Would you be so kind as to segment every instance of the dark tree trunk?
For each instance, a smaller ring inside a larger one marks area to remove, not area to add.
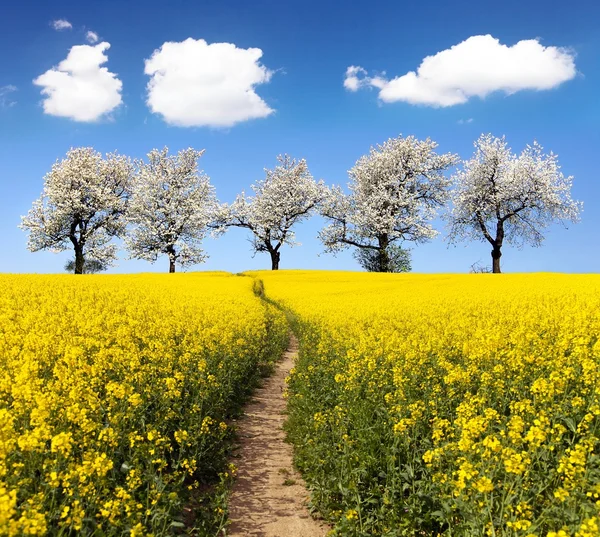
[[[174,246],[171,244],[166,246],[166,252],[169,258],[169,273],[175,273],[176,258],[177,258]]]
[[[377,251],[377,256],[378,272],[390,272],[390,260],[388,251],[389,243],[387,234],[383,234],[378,237],[378,242],[379,248]]]
[[[272,265],[272,270],[278,270],[279,268],[280,256],[280,252],[275,250],[271,250],[270,252]]]
[[[502,256],[500,248],[497,248],[495,246],[491,253],[492,257],[492,272],[495,273],[501,273],[500,260],[501,254]]]
[[[77,234],[77,230],[81,225],[81,219],[76,219],[71,222],[70,229],[69,238],[73,246],[75,255],[74,264],[74,274],[83,274],[84,268],[84,242],[85,242],[81,228],[79,236]]]
[[[277,242],[274,247],[270,237],[270,231],[268,231],[266,238],[263,239],[262,244],[265,246],[261,246],[259,251],[266,251],[270,254],[271,260],[271,270],[279,270],[280,254],[279,249],[283,243],[281,241]]]
[[[493,248],[491,253],[492,259],[492,273],[501,273],[500,263],[500,259],[502,254],[501,249],[503,243],[504,235],[503,220],[499,220],[497,224],[496,233],[496,237],[494,243],[492,244]]]
[[[84,268],[84,259],[83,248],[79,245],[75,245],[75,265],[74,274],[83,274]]]

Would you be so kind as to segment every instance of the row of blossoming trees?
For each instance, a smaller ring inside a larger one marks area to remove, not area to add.
[[[492,247],[493,272],[500,272],[501,251],[504,243],[541,245],[544,229],[552,222],[577,221],[582,205],[571,198],[572,177],[562,175],[555,153],[545,154],[535,141],[518,155],[512,153],[504,138],[482,135],[475,143],[475,153],[449,178],[447,172],[460,163],[457,154],[437,154],[435,141],[399,136],[371,149],[370,153],[360,158],[349,172],[349,192],[314,181],[305,161],[280,155],[277,167],[265,170],[265,177],[252,185],[253,195],[240,194],[232,204],[219,204],[209,178],[197,168],[202,152],[190,148],[170,157],[167,149],[150,151],[146,162],[115,154],[102,155],[91,148],[74,148],[44,177],[44,190],[20,225],[29,232],[28,247],[31,251],[46,249],[55,251],[74,250],[73,271],[81,275],[87,266],[106,267],[116,260],[117,250],[112,238],[123,237],[131,258],[154,262],[163,254],[169,258],[169,271],[174,273],[176,265],[185,266],[202,262],[206,258],[200,244],[207,234],[219,235],[232,226],[250,230],[254,252],[269,252],[273,270],[279,267],[281,246],[294,244],[294,226],[318,212],[328,223],[318,234],[327,252],[334,253],[352,246],[361,265],[368,270],[386,272],[406,270],[410,263],[403,242],[423,243],[438,234],[431,224],[439,209],[444,208],[451,242],[469,239],[487,241]]]

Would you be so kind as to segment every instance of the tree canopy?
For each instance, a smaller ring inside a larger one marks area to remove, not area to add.
[[[316,182],[310,172],[305,159],[297,160],[287,155],[277,156],[278,165],[272,169],[265,169],[265,177],[251,186],[255,196],[247,196],[243,191],[231,205],[224,208],[226,225],[249,229],[252,233],[252,248],[255,253],[265,252],[270,253],[273,271],[279,269],[280,250],[283,245],[296,246],[293,227],[310,217],[322,199],[324,187],[322,182]]]
[[[116,260],[117,248],[112,239],[123,235],[126,228],[125,218],[133,169],[130,159],[113,153],[103,156],[90,147],[70,149],[63,161],[57,161],[44,179],[43,191],[26,216],[22,217],[21,228],[29,232],[27,248],[33,252],[46,249],[57,252],[73,248],[75,256],[74,273],[82,274],[85,260],[95,260],[107,267]]]
[[[447,200],[450,181],[443,173],[457,162],[457,156],[451,153],[439,154],[435,152],[437,144],[429,139],[419,140],[412,136],[405,137],[399,136],[372,148],[369,154],[361,157],[350,171],[349,194],[345,194],[339,186],[328,189],[320,212],[329,222],[319,235],[327,252],[334,253],[349,247],[374,251],[378,259],[379,271],[386,272],[391,270],[390,247],[396,242],[411,241],[417,243],[425,242],[437,234],[430,223],[437,211]]]
[[[453,176],[454,188],[451,195],[452,207],[446,216],[450,229],[449,238],[452,243],[467,239],[486,241],[492,246],[493,273],[500,272],[501,249],[505,243],[521,247],[525,244],[540,246],[545,238],[543,232],[548,225],[554,222],[577,221],[583,205],[571,198],[572,176],[565,176],[560,170],[557,154],[543,154],[543,148],[536,142],[527,146],[519,155],[513,154],[504,137],[498,138],[486,133],[474,143],[475,152],[472,158],[464,162],[462,168]]]
[[[201,243],[215,217],[217,202],[214,189],[210,183],[208,176],[198,171],[198,161],[204,152],[190,148],[179,151],[176,156],[169,156],[167,147],[160,151],[154,148],[148,155],[148,162],[136,161],[137,171],[132,182],[132,192],[127,218],[132,228],[126,239],[126,244],[132,258],[155,262],[161,254],[169,258],[169,272],[175,272],[176,265],[185,266],[202,262],[206,258]]]

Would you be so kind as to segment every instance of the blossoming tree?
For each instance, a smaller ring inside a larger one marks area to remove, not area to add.
[[[213,186],[210,183],[208,176],[198,171],[198,160],[205,152],[190,148],[179,151],[176,156],[168,156],[168,148],[161,150],[154,149],[148,155],[148,163],[140,161],[136,163],[138,168],[132,183],[132,193],[128,213],[128,220],[133,226],[126,239],[126,244],[132,258],[155,262],[160,255],[167,255],[169,260],[169,272],[173,273],[177,264],[184,266],[203,262],[206,257],[200,243],[205,237],[215,214],[217,203]]]
[[[565,177],[559,167],[557,157],[554,153],[544,154],[541,146],[536,142],[526,147],[520,155],[513,154],[503,138],[497,138],[487,133],[474,142],[475,152],[472,158],[464,162],[463,168],[454,177],[455,187],[451,194],[452,208],[446,216],[449,222],[451,242],[468,239],[487,241],[492,247],[491,253],[494,273],[500,273],[501,248],[506,243],[521,247],[526,243],[539,247],[544,239],[543,231],[551,222],[577,221],[583,205],[571,198],[572,176]]]
[[[370,258],[375,257],[371,265],[377,272],[390,272],[393,267],[392,257],[398,242],[404,241],[424,242],[438,234],[430,224],[438,209],[447,199],[450,182],[444,175],[445,171],[457,162],[457,157],[451,153],[439,154],[435,152],[437,143],[429,139],[419,140],[412,136],[404,138],[400,136],[370,149],[370,153],[360,158],[350,172],[349,194],[345,194],[340,187],[333,187],[327,191],[320,213],[330,222],[319,234],[327,252],[336,253],[345,248],[352,247],[371,252]],[[358,254],[359,261],[365,256]]]
[[[110,242],[112,238],[122,236],[125,230],[124,214],[127,206],[129,187],[134,167],[128,158],[115,154],[109,154],[103,158],[101,154],[88,147],[71,149],[63,160],[54,164],[51,170],[44,178],[44,185],[41,197],[35,201],[27,215],[23,217],[19,227],[29,232],[28,249],[33,252],[45,249],[58,252],[74,248],[74,274],[82,274],[85,260],[96,261],[105,266],[111,264],[116,258],[117,247]]]
[[[304,159],[298,161],[287,155],[281,155],[277,157],[279,164],[273,169],[265,169],[265,179],[258,181],[251,187],[255,195],[247,197],[243,191],[230,206],[223,206],[223,219],[226,225],[249,229],[252,233],[252,247],[254,252],[266,252],[270,253],[272,270],[278,270],[280,261],[280,248],[285,244],[292,246],[296,245],[293,227],[300,222],[309,218],[322,198],[324,187],[322,182],[316,182],[310,173]]]

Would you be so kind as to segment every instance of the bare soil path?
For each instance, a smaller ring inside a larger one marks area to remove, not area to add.
[[[306,507],[308,493],[303,481],[292,465],[292,447],[285,442],[285,434],[282,428],[285,418],[286,401],[283,397],[285,379],[293,366],[298,347],[297,339],[292,334],[289,346],[282,359],[277,364],[274,372],[256,392],[254,398],[246,407],[245,414],[238,423],[239,448],[234,461],[239,470],[229,503],[229,516],[231,523],[227,529],[227,535],[234,537],[243,536],[268,537],[324,537],[329,529],[325,524],[313,519]]]

